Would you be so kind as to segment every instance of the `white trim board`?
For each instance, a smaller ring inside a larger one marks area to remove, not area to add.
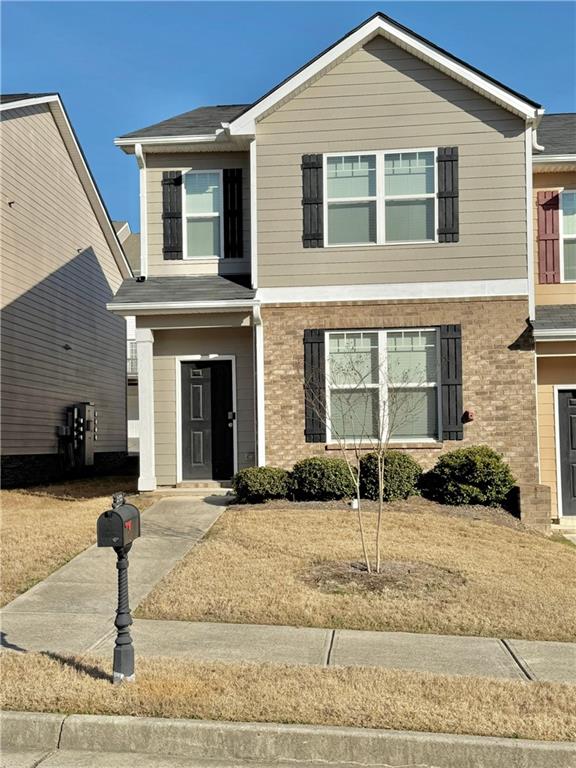
[[[233,475],[238,471],[238,441],[237,428],[238,420],[236,382],[236,355],[223,355],[215,353],[206,355],[187,355],[175,357],[176,417],[176,483],[182,482],[182,410],[181,363],[185,362],[212,361],[230,361],[232,370],[232,410],[236,413],[236,417],[233,421]]]
[[[408,299],[456,298],[509,296],[528,296],[529,288],[528,279],[521,279],[439,282],[371,284],[352,285],[257,288],[256,299],[263,304],[278,303],[307,303],[330,302],[365,301]]]
[[[255,135],[257,120],[285,99],[289,97],[324,70],[354,49],[359,47],[380,34],[396,45],[440,70],[503,107],[527,120],[538,122],[543,112],[542,109],[493,81],[463,62],[455,60],[447,52],[443,52],[414,33],[381,14],[376,14],[275,88],[245,112],[229,123],[228,129],[231,135]]]
[[[526,231],[527,269],[529,292],[528,296],[529,306],[529,316],[530,320],[534,320],[535,316],[535,275],[534,252],[533,207],[533,179],[532,156],[532,146],[534,130],[532,126],[527,126],[525,133],[525,164],[526,206],[526,220],[527,224]]]

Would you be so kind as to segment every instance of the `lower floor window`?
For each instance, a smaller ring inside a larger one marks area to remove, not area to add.
[[[365,441],[388,440],[399,442],[435,440],[439,438],[439,349],[437,328],[371,331],[347,331],[327,333],[327,364],[326,368],[328,401],[328,439],[333,440]]]

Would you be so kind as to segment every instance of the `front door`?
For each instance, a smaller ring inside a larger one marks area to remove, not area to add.
[[[232,361],[199,361],[197,362],[185,362],[181,364],[182,450],[182,480],[228,480],[232,477],[234,469],[234,448],[233,431],[235,415],[233,410],[232,375]]]
[[[562,515],[576,515],[576,390],[559,390],[558,395],[558,413],[559,435],[561,491]]]

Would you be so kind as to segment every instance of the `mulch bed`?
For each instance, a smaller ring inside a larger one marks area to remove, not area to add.
[[[359,593],[385,593],[389,597],[400,596],[409,591],[412,597],[423,598],[432,594],[437,598],[442,596],[447,597],[466,583],[465,578],[457,571],[418,561],[385,561],[381,564],[380,573],[368,572],[364,563],[326,562],[318,564],[310,571],[302,576],[303,580],[315,586],[323,592],[328,594]]]

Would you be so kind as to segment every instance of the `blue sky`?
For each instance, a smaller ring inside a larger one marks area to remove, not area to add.
[[[251,102],[378,9],[546,107],[548,112],[576,111],[576,5],[570,2],[225,2],[3,2],[2,6],[2,92],[60,92],[113,219],[129,219],[133,230],[138,231],[138,178],[135,160],[113,146],[114,137],[205,104]]]

